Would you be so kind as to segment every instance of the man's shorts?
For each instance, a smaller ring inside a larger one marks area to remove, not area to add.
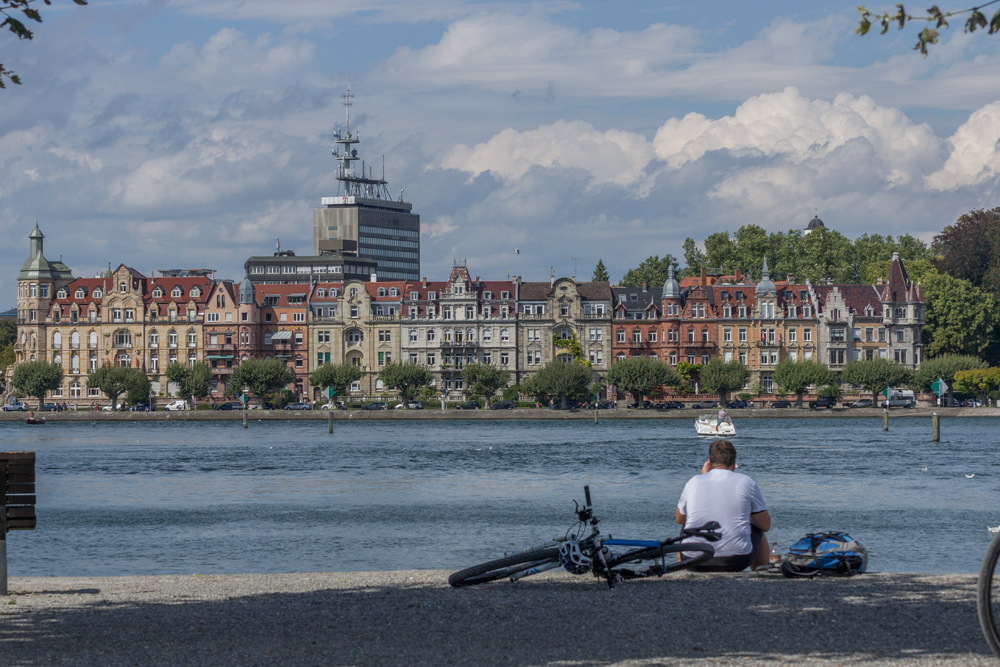
[[[692,571],[703,572],[739,572],[750,566],[756,559],[764,532],[755,526],[751,526],[751,538],[752,550],[749,554],[714,557],[700,565],[688,568]]]

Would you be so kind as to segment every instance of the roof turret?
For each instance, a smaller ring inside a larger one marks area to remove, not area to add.
[[[770,280],[768,267],[765,256],[763,263],[761,280],[757,285],[755,289],[755,296],[759,296],[766,293],[770,293],[775,294],[777,290],[775,284]]]
[[[239,289],[239,304],[255,304],[255,290],[253,284],[247,275],[241,283]]]
[[[678,282],[675,277],[675,265],[670,265],[668,269],[668,277],[663,286],[662,298],[680,298],[680,287]]]
[[[29,235],[30,243],[30,256],[23,265],[17,280],[72,280],[73,276],[68,266],[61,262],[50,262],[43,256],[43,242],[44,236],[37,223]]]

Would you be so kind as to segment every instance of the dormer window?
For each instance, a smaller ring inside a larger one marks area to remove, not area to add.
[[[162,288],[160,287],[156,287],[153,291],[152,296],[155,298],[160,298],[162,297],[164,293]]]
[[[419,299],[419,293],[417,292],[411,292],[410,295],[410,299],[411,301],[415,301]]]
[[[93,297],[96,299],[101,299],[103,294],[102,290],[99,286],[97,289],[96,287],[93,293]]]
[[[194,298],[200,297],[201,292],[199,287],[195,286],[190,291],[190,295],[193,299]]]
[[[85,298],[85,291],[83,288],[78,288],[75,292],[73,297],[77,299],[81,299]]]
[[[455,284],[452,289],[453,293],[459,295],[464,294],[464,286],[459,284]]]
[[[383,287],[379,287],[377,291],[377,296],[382,297],[386,296],[386,289]]]
[[[868,317],[872,317],[874,312],[870,304],[865,307],[865,315]]]
[[[486,300],[491,300],[492,298],[492,292],[487,291],[485,292],[484,293],[483,298]]]
[[[67,293],[65,289],[60,289],[57,293],[57,298],[60,299],[66,299],[67,297]]]
[[[437,294],[435,291],[432,291],[428,293],[428,299],[431,300],[436,300]]]
[[[336,288],[331,288],[329,291],[329,296],[334,298],[338,296],[339,292]]]
[[[507,291],[502,291],[501,294],[501,299],[509,299],[511,294]]]
[[[326,290],[323,288],[319,288],[317,291],[317,297],[321,298],[326,297]]]
[[[172,290],[170,295],[174,298],[178,298],[182,296],[182,291],[180,287],[179,286],[175,286]]]
[[[398,296],[399,293],[397,288],[393,287],[389,289],[389,296],[394,297]]]
[[[358,290],[357,289],[352,287],[349,292],[351,298],[353,298],[357,297]]]
[[[119,293],[123,293],[127,292],[127,283],[125,282],[120,282],[119,285]]]

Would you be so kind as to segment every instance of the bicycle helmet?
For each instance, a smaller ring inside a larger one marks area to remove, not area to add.
[[[582,552],[577,541],[573,540],[569,540],[560,546],[559,552],[560,562],[565,569],[573,574],[581,575],[591,571],[593,563],[591,559]]]

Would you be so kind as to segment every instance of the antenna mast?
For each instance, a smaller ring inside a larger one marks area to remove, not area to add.
[[[359,132],[350,133],[350,107],[353,105],[349,77],[349,84],[346,91],[342,96],[346,110],[346,120],[345,131],[342,135],[339,130],[334,133],[334,137],[337,147],[332,150],[332,155],[339,163],[336,172],[336,179],[342,184],[344,196],[365,198],[390,201],[392,198],[387,187],[387,182],[384,177],[384,163],[382,176],[376,180],[370,173],[366,175],[363,161],[360,175],[356,171],[353,163],[359,160],[358,152],[355,146],[360,143]]]

